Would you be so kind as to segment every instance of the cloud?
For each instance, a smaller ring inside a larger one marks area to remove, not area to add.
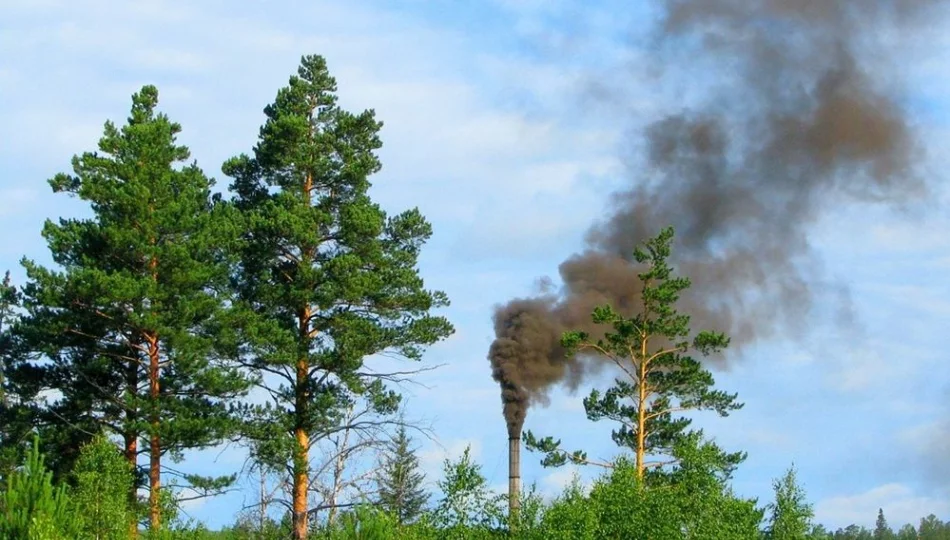
[[[853,495],[842,495],[830,497],[820,500],[815,506],[815,518],[817,522],[832,528],[844,527],[850,524],[856,524],[868,527],[873,527],[879,509],[883,510],[885,516],[892,528],[897,528],[906,523],[917,524],[921,518],[931,514],[944,516],[950,513],[950,502],[944,498],[938,498],[919,495],[906,485],[899,483],[891,483],[875,487],[865,492]]]

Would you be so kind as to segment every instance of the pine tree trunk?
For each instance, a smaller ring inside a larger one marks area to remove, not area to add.
[[[306,540],[308,533],[308,524],[309,453],[310,441],[305,424],[310,397],[307,392],[308,367],[309,363],[307,357],[302,357],[297,360],[296,371],[295,404],[297,421],[295,430],[296,448],[294,458],[293,501],[293,536],[295,540]],[[298,312],[298,328],[300,343],[309,345],[311,339],[310,324],[311,311],[309,306],[305,306]],[[307,173],[302,194],[304,203],[309,207],[313,182],[312,174]],[[301,246],[301,265],[306,264],[311,254],[307,246]]]
[[[297,363],[296,370],[296,413],[298,421],[295,431],[296,446],[294,458],[293,501],[294,540],[306,540],[308,533],[308,523],[309,449],[310,443],[307,431],[303,423],[307,417],[308,403],[307,385],[308,369],[308,363],[306,358],[300,358]],[[310,309],[304,309],[299,318],[301,336],[302,340],[308,334]]]
[[[294,460],[293,505],[294,540],[306,540],[308,533],[308,493],[309,473],[308,469],[309,455],[309,439],[307,433],[301,426],[295,429],[296,445]]]
[[[159,531],[161,526],[160,505],[160,497],[161,481],[160,477],[161,447],[159,433],[159,400],[160,394],[159,377],[160,373],[158,337],[151,334],[148,338],[149,368],[148,372],[151,409],[149,421],[151,430],[150,437],[150,448],[149,481],[150,486],[149,499],[149,512],[150,530]]]
[[[639,379],[638,390],[639,388],[637,431],[636,468],[638,479],[643,480],[645,467],[644,463],[646,451],[646,418],[649,394],[647,386],[647,374],[648,370],[647,361],[647,349],[648,341],[646,337],[641,338],[641,351],[639,371],[638,375]]]

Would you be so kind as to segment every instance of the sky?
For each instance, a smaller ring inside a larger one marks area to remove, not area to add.
[[[40,232],[44,220],[89,213],[80,202],[51,192],[46,180],[68,168],[72,155],[94,149],[105,120],[125,121],[133,93],[146,83],[159,86],[161,110],[184,127],[179,139],[222,191],[228,183],[219,170],[224,159],[253,149],[265,107],[295,71],[302,54],[322,54],[338,82],[340,104],[352,111],[372,108],[383,123],[382,171],[373,178],[372,196],[391,213],[418,206],[436,231],[419,264],[428,287],[446,291],[453,304],[444,312],[457,327],[454,336],[428,350],[423,365],[439,367],[405,387],[408,417],[431,426],[435,439],[419,438],[421,460],[431,483],[438,478],[442,459],[457,457],[468,444],[493,488],[506,486],[506,435],[499,394],[485,355],[493,338],[491,316],[494,305],[537,291],[538,278],[557,275],[557,264],[582,248],[584,233],[599,217],[639,154],[636,131],[689,92],[647,75],[622,78],[623,92],[606,91],[616,65],[637,66],[648,50],[643,36],[653,17],[649,2],[601,3],[589,8],[565,2],[498,0],[464,3],[430,1],[242,2],[0,0],[0,265],[22,282],[21,257],[51,263]],[[804,335],[757,342],[714,373],[721,388],[737,392],[745,408],[724,419],[697,416],[697,423],[727,449],[749,452],[733,481],[738,494],[770,501],[772,481],[793,463],[822,523],[833,528],[855,523],[871,526],[880,507],[895,528],[930,513],[950,520],[950,377],[947,370],[950,309],[950,239],[943,178],[950,142],[948,84],[945,21],[936,20],[913,36],[893,38],[902,51],[914,120],[927,152],[921,167],[938,187],[925,205],[897,212],[862,206],[836,208],[807,231],[825,274],[850,292],[854,323],[848,332],[818,316]],[[585,448],[592,458],[616,455],[607,425],[592,425],[584,416],[580,395],[610,380],[588,380],[578,394],[554,390],[548,406],[530,409],[525,428],[562,439],[567,448]],[[231,521],[237,509],[255,499],[254,482],[245,482],[241,491],[187,505],[187,514],[216,528]],[[524,452],[522,477],[550,497],[577,473],[587,480],[598,471],[540,468],[538,455]],[[235,445],[192,454],[181,469],[204,472],[234,472],[243,465],[245,453]]]

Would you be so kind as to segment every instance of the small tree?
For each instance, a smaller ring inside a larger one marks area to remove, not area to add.
[[[52,540],[56,538],[70,538],[75,531],[75,522],[65,486],[54,487],[52,480],[52,473],[46,469],[43,457],[39,450],[39,439],[35,438],[22,469],[13,472],[10,476],[5,490],[0,497],[0,538],[35,540]]]
[[[128,537],[128,523],[131,513],[136,510],[131,508],[127,494],[134,484],[133,470],[115,445],[104,437],[100,436],[84,446],[77,461],[73,474],[76,487],[71,496],[77,511],[79,527],[83,535],[100,540],[120,540]]]
[[[424,489],[425,474],[420,471],[416,449],[410,447],[411,440],[404,426],[400,426],[395,436],[389,444],[388,452],[384,455],[377,480],[378,488],[378,505],[395,516],[400,524],[408,523],[419,517],[430,496]]]
[[[774,481],[773,486],[775,494],[775,501],[768,506],[770,517],[767,529],[767,538],[774,540],[803,540],[809,537],[812,527],[811,520],[814,514],[811,505],[807,503],[805,491],[797,484],[795,468],[791,466],[783,477]]]
[[[436,484],[444,495],[434,512],[435,523],[447,534],[457,535],[467,528],[487,528],[497,521],[503,521],[504,513],[500,506],[500,500],[489,491],[486,479],[481,471],[481,466],[472,461],[470,447],[466,447],[461,457],[455,462],[446,459],[443,464],[444,478]]]
[[[690,332],[688,315],[678,313],[675,308],[681,292],[690,286],[689,278],[675,277],[668,262],[674,233],[670,227],[634,251],[634,261],[644,269],[638,276],[641,283],[639,311],[630,317],[607,305],[595,308],[592,321],[608,328],[603,338],[595,340],[585,332],[576,331],[565,333],[562,341],[569,354],[594,354],[609,359],[620,369],[622,376],[603,394],[596,389],[583,401],[587,416],[593,421],[608,419],[621,424],[612,434],[615,443],[634,452],[637,477],[643,479],[646,469],[676,463],[672,448],[687,435],[691,420],[676,413],[698,410],[713,410],[724,417],[741,406],[734,395],[713,389],[713,375],[687,353],[695,350],[705,355],[722,350],[730,343],[725,334],[710,331]],[[544,466],[559,466],[567,462],[590,463],[583,451],[565,452],[552,437],[540,439],[528,430],[524,436],[526,447],[546,453]],[[744,453],[722,454],[734,467],[745,458]],[[648,463],[649,456],[666,456]]]

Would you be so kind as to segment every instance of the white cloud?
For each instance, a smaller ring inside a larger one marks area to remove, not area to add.
[[[950,502],[944,498],[937,498],[920,495],[904,484],[890,483],[873,488],[865,492],[853,495],[842,495],[822,499],[815,506],[815,517],[818,522],[834,528],[855,524],[872,527],[878,514],[878,509],[882,509],[888,522],[895,529],[906,523],[916,524],[920,518],[932,513],[939,516],[946,516],[950,511]]]

